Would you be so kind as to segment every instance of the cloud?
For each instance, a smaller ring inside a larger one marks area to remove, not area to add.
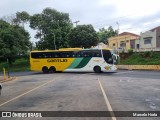
[[[0,7],[1,15],[2,16],[13,14],[14,14],[18,11],[28,11],[26,12],[33,14],[31,13],[37,12],[39,8],[38,3],[37,5],[38,0],[33,0],[35,1],[31,0],[24,1],[22,0],[4,0],[6,1],[1,1]]]
[[[57,10],[69,13],[70,17],[71,18],[73,22],[77,20],[81,21],[80,22],[79,24],[91,24],[97,22],[97,20],[102,20],[107,17],[111,17],[116,11],[116,8],[112,5],[105,5],[101,4],[101,0],[65,0],[55,0],[54,2],[50,1],[51,2],[46,2],[44,6],[47,6],[52,5],[52,7],[57,9]]]
[[[123,28],[122,30],[130,30],[134,32],[134,30],[140,33],[141,32],[143,32],[151,29],[160,25],[160,17],[159,19],[160,15],[160,11],[157,12],[151,15],[134,18],[126,18],[126,20],[124,21],[120,21],[123,23],[121,23],[122,25],[129,24],[130,24],[130,27],[126,28],[127,29]],[[138,28],[139,30],[139,31],[137,30]]]
[[[160,6],[160,1],[158,0],[133,0],[135,1],[127,0],[2,0],[0,6],[0,10],[1,12],[0,17],[7,15],[14,14],[18,11],[20,12],[22,11],[26,11],[30,14],[32,15],[36,13],[41,13],[44,8],[49,7],[54,8],[57,10],[61,12],[69,13],[72,22],[79,20],[80,22],[77,24],[92,24],[95,28],[97,30],[100,28],[104,27],[113,26],[114,29],[117,29],[118,27],[116,23],[117,21],[119,24],[120,30],[121,32],[126,31],[131,31],[134,33],[138,33],[141,31],[152,29],[154,27],[159,26],[160,20],[160,9],[159,4]],[[33,31],[32,33],[31,31],[32,35],[33,37]]]

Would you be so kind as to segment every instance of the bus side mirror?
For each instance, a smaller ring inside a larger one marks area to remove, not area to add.
[[[113,62],[114,64],[118,64],[118,56],[114,55],[112,56],[113,58]]]

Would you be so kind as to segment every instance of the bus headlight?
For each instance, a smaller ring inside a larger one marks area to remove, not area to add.
[[[104,67],[106,70],[110,70],[110,68],[111,67],[108,66]]]

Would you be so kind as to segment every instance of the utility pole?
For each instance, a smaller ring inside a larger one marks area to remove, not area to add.
[[[55,35],[56,34],[52,33],[54,37],[54,45],[56,51],[56,46],[55,39]]]
[[[79,20],[74,22],[72,22],[76,24],[77,27],[77,23],[80,22]]]
[[[7,57],[7,68],[8,78],[10,78],[10,70],[9,63],[9,59]]]
[[[119,55],[118,45],[119,39],[119,23],[118,22],[116,23],[118,26],[118,36],[117,45],[117,49]]]

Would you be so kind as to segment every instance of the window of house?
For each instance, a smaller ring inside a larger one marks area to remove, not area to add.
[[[126,47],[126,43],[122,43],[121,42],[120,47]]]
[[[134,49],[134,45],[132,44],[131,43],[131,48]]]
[[[151,44],[152,37],[146,37],[148,38],[144,38],[144,44]]]
[[[140,45],[138,44],[136,44],[138,50],[140,47]]]
[[[113,43],[113,46],[115,46],[115,43]]]
[[[120,41],[120,43],[125,43],[125,41]]]

